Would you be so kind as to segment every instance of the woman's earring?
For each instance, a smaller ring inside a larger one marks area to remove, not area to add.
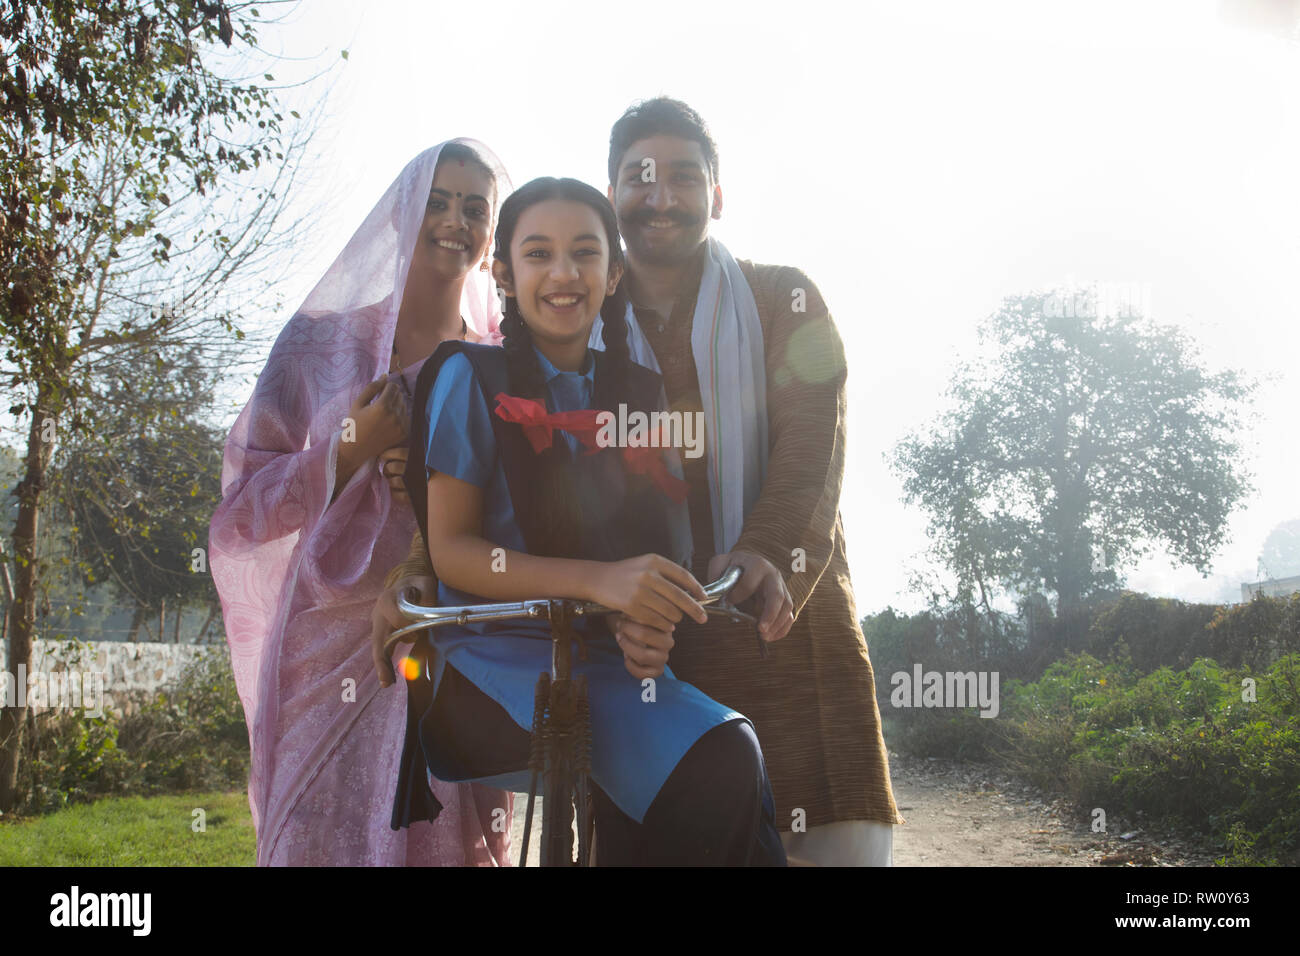
[[[490,261],[488,257],[485,257],[482,261],[480,265],[480,271],[488,272],[490,268]]]

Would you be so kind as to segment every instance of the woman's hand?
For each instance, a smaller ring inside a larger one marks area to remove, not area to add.
[[[401,579],[381,594],[372,613],[372,630],[371,634],[372,656],[381,687],[387,687],[396,682],[396,675],[390,656],[384,652],[384,646],[391,633],[408,623],[397,607],[397,598],[404,593],[409,601],[416,603],[424,603],[426,599],[432,599],[436,585],[432,577],[425,576],[410,576]]]
[[[353,428],[344,430],[344,439],[339,446],[334,492],[335,498],[362,465],[385,450],[406,442],[409,434],[410,411],[401,383],[386,376],[367,385],[351,406],[348,413]]]
[[[395,377],[386,376],[367,385],[349,409],[349,416],[356,424],[355,433],[356,443],[373,454],[403,443],[408,439],[411,413],[402,385]]]
[[[381,473],[388,483],[394,501],[407,505],[410,505],[410,498],[405,488],[404,477],[409,449],[407,444],[401,444],[389,448],[382,452],[379,457]]]
[[[658,554],[648,554],[622,561],[598,564],[589,586],[592,601],[622,612],[635,622],[663,631],[671,631],[685,613],[701,624],[707,620],[706,613],[698,601],[706,598],[703,588],[688,571]]]

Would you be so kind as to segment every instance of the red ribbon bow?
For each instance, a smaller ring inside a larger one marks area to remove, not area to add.
[[[601,428],[597,421],[599,410],[589,409],[551,413],[539,402],[501,392],[496,395],[496,415],[504,421],[520,425],[535,454],[552,447],[554,430],[559,429],[574,435],[586,450],[584,454],[594,454],[602,449],[596,438]],[[666,468],[660,448],[647,446],[621,448],[622,459],[628,472],[646,476],[672,501],[679,504],[687,499],[689,485],[675,476]]]
[[[599,428],[596,419],[598,410],[590,409],[565,412],[549,413],[541,403],[533,400],[512,396],[502,392],[494,396],[497,402],[496,415],[504,421],[521,425],[524,433],[536,454],[552,447],[554,430],[558,428],[576,436],[590,454],[600,450],[595,438]]]

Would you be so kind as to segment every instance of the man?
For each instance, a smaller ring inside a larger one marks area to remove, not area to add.
[[[776,818],[790,861],[835,865],[891,865],[892,825],[902,823],[893,798],[871,667],[852,596],[838,503],[844,468],[846,367],[840,338],[817,288],[801,270],[735,260],[708,232],[709,220],[722,217],[717,148],[699,114],[680,101],[659,97],[630,107],[611,130],[608,191],[627,250],[626,286],[630,299],[629,339],[636,360],[660,369],[671,408],[705,415],[707,454],[683,459],[694,544],[693,574],[705,583],[733,564],[745,571],[731,598],[738,602],[754,596],[768,653],[761,656],[751,629],[727,623],[679,624],[674,637],[619,618],[617,635],[630,665],[661,669],[669,659],[675,675],[750,718],[757,730],[776,797]]]

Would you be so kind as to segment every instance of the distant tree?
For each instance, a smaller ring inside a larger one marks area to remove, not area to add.
[[[1265,540],[1258,561],[1258,574],[1262,579],[1290,577],[1300,575],[1300,519],[1293,519],[1281,523],[1274,527]]]
[[[197,352],[165,357],[160,368],[152,363],[137,371],[133,380],[102,382],[96,434],[82,437],[58,454],[50,479],[56,513],[68,530],[71,561],[88,587],[107,582],[120,600],[135,609],[131,639],[145,620],[160,619],[165,612],[177,615],[189,604],[211,612],[220,608],[206,558],[208,523],[221,498],[220,483],[224,435],[203,420],[213,405],[213,390],[220,373],[204,364]]]
[[[959,600],[988,608],[993,590],[1055,593],[1058,613],[1069,614],[1089,595],[1122,582],[1124,570],[1157,545],[1205,574],[1225,535],[1227,519],[1250,489],[1238,437],[1254,386],[1236,371],[1210,372],[1199,363],[1193,343],[1178,328],[1158,326],[1131,314],[1107,315],[1091,291],[1073,295],[1026,295],[1008,298],[981,330],[981,342],[997,351],[959,369],[949,389],[955,406],[926,429],[903,440],[894,451],[891,464],[903,480],[904,500],[927,512],[933,555],[956,576]]]

